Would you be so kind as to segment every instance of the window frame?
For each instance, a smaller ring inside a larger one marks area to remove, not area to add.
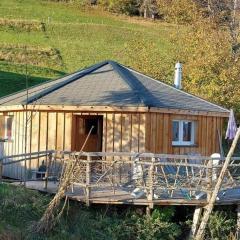
[[[179,120],[176,119],[172,120],[172,132],[173,130],[173,122],[178,122],[179,126],[178,132],[179,136],[179,140],[174,142],[172,138],[172,146],[195,146],[196,127],[196,125],[195,121],[189,120]],[[183,123],[186,122],[187,122],[192,124],[191,131],[191,140],[189,141],[184,141],[183,138]]]
[[[4,135],[0,136],[0,142],[1,140],[4,141],[13,141],[13,116],[9,115],[1,115],[0,117],[3,117],[4,118],[3,123],[3,134]],[[11,137],[8,137],[8,119],[12,119],[11,122]]]

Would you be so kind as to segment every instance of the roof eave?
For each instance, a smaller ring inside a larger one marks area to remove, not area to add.
[[[143,112],[166,113],[170,114],[189,115],[195,115],[210,116],[221,117],[225,118],[229,117],[229,112],[222,112],[202,111],[188,110],[184,109],[162,108],[153,107],[135,106],[84,106],[62,105],[29,105],[28,104],[27,109],[31,111],[77,111],[75,112],[83,111],[92,112],[90,111],[97,112]],[[10,106],[0,106],[0,112],[19,111],[23,111],[26,109],[26,105],[12,105]]]

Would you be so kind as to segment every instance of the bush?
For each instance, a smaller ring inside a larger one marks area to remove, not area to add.
[[[234,235],[231,233],[235,231],[236,223],[236,219],[234,219],[233,213],[224,211],[217,211],[213,212],[209,219],[209,221],[207,227],[206,235],[206,239],[217,240],[226,240],[230,239],[231,235],[232,237]]]
[[[110,11],[117,13],[121,13],[129,15],[138,15],[139,13],[139,9],[141,2],[140,0],[99,0],[99,2],[98,3],[103,6]]]
[[[11,30],[26,31],[28,32],[33,31],[45,31],[46,29],[45,23],[37,21],[33,21],[18,19],[14,19],[0,18],[0,27],[2,28],[13,29]]]
[[[174,211],[173,208],[162,208],[160,209],[155,209],[152,214],[151,216],[145,216],[142,218],[137,218],[136,221],[136,239],[139,240],[169,240],[176,239],[181,233],[180,227],[175,223],[171,221],[174,215]]]
[[[200,10],[194,2],[193,0],[157,0],[157,4],[159,9],[159,15],[167,21],[170,22],[184,24],[190,24],[196,19],[197,19],[200,13]]]

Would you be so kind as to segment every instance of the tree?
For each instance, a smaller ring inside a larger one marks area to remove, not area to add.
[[[118,13],[122,13],[128,15],[139,15],[139,9],[141,5],[142,1],[143,0],[99,0],[98,3],[106,8],[110,11]]]
[[[156,0],[143,0],[143,3],[142,3],[140,8],[140,12],[143,13],[144,17],[145,18],[150,17],[154,19],[157,13],[158,13],[158,9]]]
[[[201,12],[196,3],[192,0],[157,0],[157,4],[159,12],[159,15],[165,20],[169,22],[173,22],[179,24],[192,24],[197,19],[201,16]]]
[[[240,111],[240,104],[238,100],[240,97],[240,63],[232,58],[231,36],[227,30],[217,27],[219,26],[214,22],[212,22],[205,18],[201,19],[188,28],[188,31],[181,35],[176,37],[176,40],[182,47],[176,55],[176,58],[180,59],[184,64],[184,78],[183,85],[185,90],[222,105],[229,108],[234,107],[236,111]]]

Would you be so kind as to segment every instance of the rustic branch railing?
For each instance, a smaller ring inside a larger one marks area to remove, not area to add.
[[[209,157],[181,155],[174,155],[143,153],[130,153],[118,152],[82,153],[62,151],[43,151],[33,153],[8,156],[0,158],[0,181],[9,181],[9,179],[4,179],[4,173],[7,172],[9,166],[16,166],[15,170],[24,167],[23,162],[37,160],[38,164],[27,164],[27,176],[20,175],[18,179],[22,181],[26,177],[27,181],[31,181],[40,180],[33,176],[39,169],[40,161],[44,158],[46,169],[43,179],[44,181],[44,188],[47,189],[49,181],[57,183],[60,179],[67,163],[69,159],[79,161],[73,173],[72,186],[72,191],[84,195],[87,204],[90,204],[92,198],[98,193],[108,191],[113,197],[120,193],[127,193],[129,196],[129,200],[134,199],[138,200],[143,199],[149,202],[149,206],[152,207],[154,202],[160,199],[184,199],[187,201],[204,199],[208,200],[214,187],[225,158],[213,159]],[[232,158],[222,185],[222,190],[240,186],[240,158]]]

